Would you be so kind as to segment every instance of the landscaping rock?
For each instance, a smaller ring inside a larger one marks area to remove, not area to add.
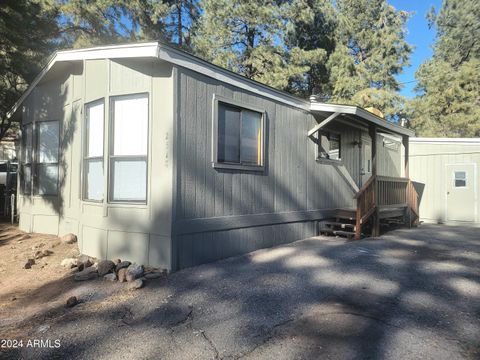
[[[121,259],[116,259],[113,261],[116,265],[117,264],[121,263]]]
[[[151,272],[146,274],[143,276],[147,279],[156,279],[161,277],[165,275],[161,272]]]
[[[126,278],[127,268],[122,268],[118,271],[117,275],[118,277],[118,281],[121,282],[125,282],[126,280]]]
[[[97,268],[98,274],[99,276],[103,276],[111,272],[115,269],[115,264],[110,260],[102,260],[98,263]]]
[[[80,265],[84,266],[83,267],[83,269],[87,268],[93,265],[93,263],[92,258],[91,258],[87,255],[81,254],[77,259],[77,263],[80,268]]]
[[[79,272],[75,274],[75,280],[78,281],[83,281],[93,279],[98,277],[98,274],[96,269],[92,267],[88,267],[90,268],[85,268],[84,270]]]
[[[66,307],[69,308],[73,307],[78,304],[78,298],[77,300],[76,296],[73,296],[69,298],[68,299],[66,303]]]
[[[110,273],[105,275],[104,274],[103,278],[105,281],[109,281],[114,282],[117,280],[117,275],[114,273]]]
[[[138,265],[135,263],[133,263],[127,268],[126,279],[128,282],[133,281],[138,278],[143,276],[143,274],[144,270],[143,265]]]
[[[42,250],[42,255],[45,256],[51,256],[49,255],[53,254],[53,252],[47,249],[43,249],[45,250]]]
[[[71,233],[69,233],[64,235],[60,238],[60,239],[62,243],[67,244],[72,244],[77,242],[77,236]]]
[[[78,263],[77,259],[73,258],[66,258],[62,260],[61,265],[61,266],[69,268],[72,268],[77,267]]]
[[[120,269],[124,268],[128,268],[131,264],[131,262],[127,261],[123,261],[116,264],[116,271],[117,273]]]
[[[141,279],[137,279],[132,281],[128,284],[128,289],[131,290],[136,290],[142,288],[144,284],[144,281]]]
[[[35,264],[35,260],[33,259],[28,259],[25,265],[24,264],[24,269],[30,269],[32,266],[33,265]]]

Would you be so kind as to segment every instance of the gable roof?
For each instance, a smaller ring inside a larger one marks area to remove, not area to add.
[[[113,58],[117,59],[126,58],[157,58],[202,74],[209,77],[232,85],[255,94],[272,99],[309,112],[318,110],[327,112],[331,109],[339,109],[342,113],[351,114],[397,133],[413,136],[413,131],[388,122],[361,108],[354,106],[327,104],[312,102],[297,97],[288,93],[247,78],[168,45],[156,41],[117,45],[103,46],[81,49],[57,51],[50,57],[46,65],[24,93],[18,100],[7,114],[7,118],[11,117],[38,84],[52,68],[57,63],[88,60]]]

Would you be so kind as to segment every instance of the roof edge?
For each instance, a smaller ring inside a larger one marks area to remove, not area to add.
[[[480,145],[480,138],[450,138],[440,137],[436,138],[432,137],[412,137],[409,142],[416,143],[428,143],[445,144],[449,144]]]

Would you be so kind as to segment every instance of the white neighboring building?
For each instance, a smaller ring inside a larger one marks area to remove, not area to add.
[[[454,224],[465,224],[480,225],[480,203],[479,199],[480,187],[479,175],[480,167],[480,138],[412,138],[410,140],[410,174],[412,181],[417,182],[416,187],[420,197],[420,211],[421,221]]]

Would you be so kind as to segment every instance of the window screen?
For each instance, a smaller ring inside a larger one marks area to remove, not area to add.
[[[262,154],[263,144],[263,132],[262,127],[263,117],[262,113],[220,102],[218,109],[218,130],[217,161],[220,163],[234,164],[250,166],[263,166]]]
[[[103,165],[104,153],[104,103],[102,101],[86,105],[84,157],[84,200],[103,201],[104,173]]]
[[[36,171],[37,177],[36,188],[38,195],[56,195],[58,191],[58,166],[59,144],[59,121],[49,121],[47,122],[39,122],[37,125],[37,157]]]
[[[145,93],[140,95],[116,97],[112,99],[112,139],[113,143],[110,147],[110,164],[111,168],[110,173],[111,177],[110,192],[111,200],[118,201],[146,202],[147,190],[147,160],[148,138],[148,97]]]
[[[466,187],[466,172],[464,171],[455,171],[454,173],[454,177],[455,187]]]

